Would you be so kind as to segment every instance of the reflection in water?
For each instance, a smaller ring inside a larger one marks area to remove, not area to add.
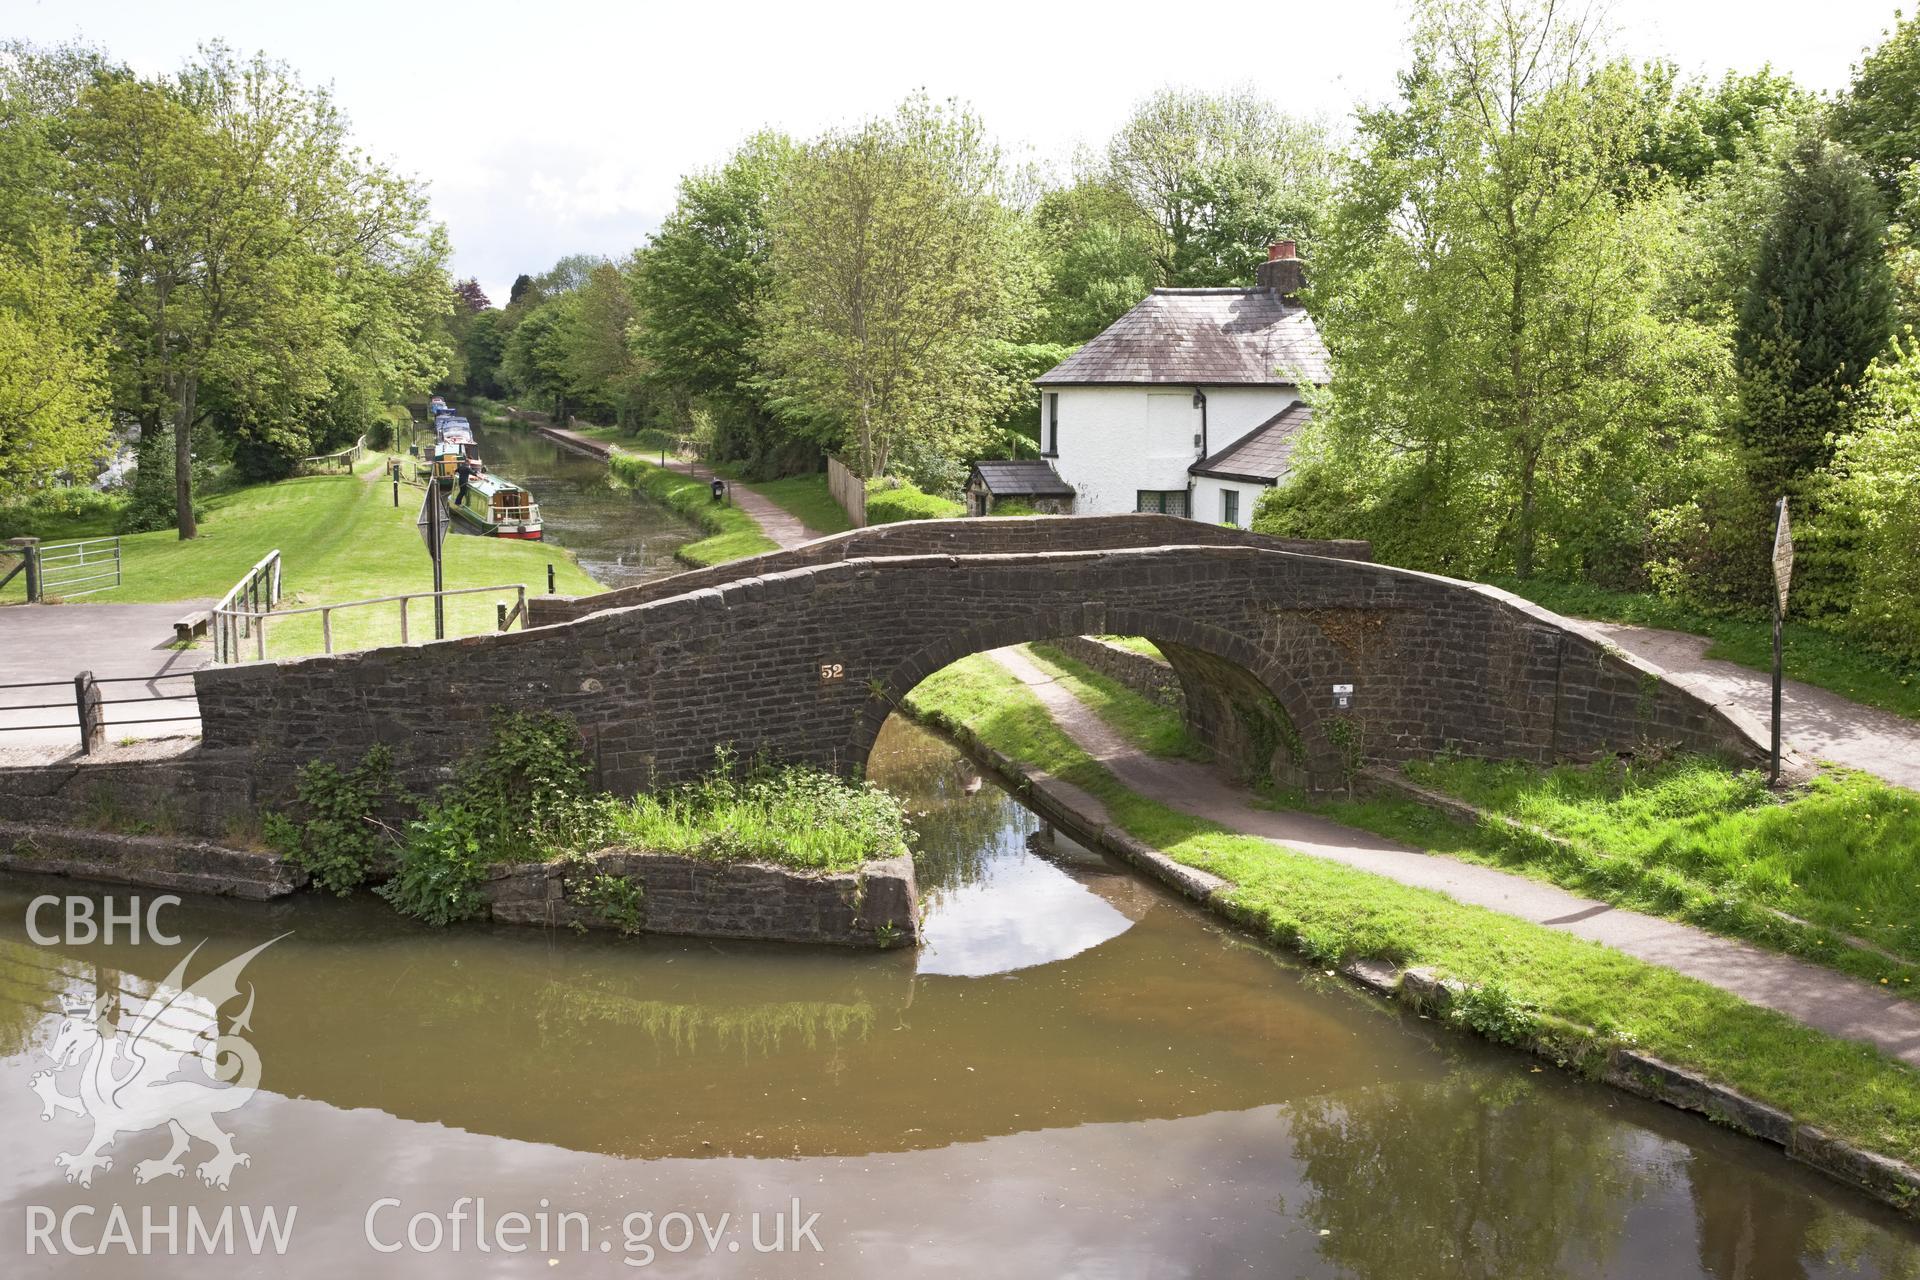
[[[461,1196],[484,1196],[496,1212],[564,1206],[612,1233],[632,1210],[770,1211],[797,1196],[819,1220],[825,1254],[743,1259],[737,1275],[971,1275],[987,1264],[1012,1276],[1264,1274],[1323,1277],[1707,1277],[1746,1280],[1915,1275],[1913,1228],[1733,1134],[1574,1079],[1360,1000],[1070,845],[1045,862],[1021,851],[1034,821],[931,736],[895,725],[874,768],[922,815],[921,870],[930,889],[930,961],[966,955],[968,977],[931,973],[912,956],[480,927],[436,931],[405,923],[375,901],[192,902],[167,922],[216,963],[291,928],[249,966],[263,1090],[230,1118],[237,1146],[250,1155],[230,1199],[302,1207],[284,1275],[491,1275],[472,1253],[374,1256],[361,1238],[366,1207],[382,1195],[440,1213]],[[0,886],[0,1257],[18,1259],[26,1207],[220,1205],[230,1198],[183,1180],[133,1185],[133,1163],[165,1153],[164,1132],[125,1137],[91,1191],[63,1183],[51,1160],[85,1131],[74,1117],[41,1125],[32,1089],[62,995],[149,988],[175,965],[174,947],[36,947],[24,937],[24,907],[32,893],[73,887],[7,879]],[[248,1258],[100,1259],[88,1274],[199,1277],[256,1273]],[[984,942],[959,925],[969,914],[994,926]],[[1032,960],[1057,917],[1052,959]],[[596,1269],[567,1257],[559,1272]]]

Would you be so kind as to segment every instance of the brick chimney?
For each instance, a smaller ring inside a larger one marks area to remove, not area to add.
[[[1287,301],[1293,301],[1298,292],[1305,287],[1304,263],[1296,255],[1296,241],[1289,239],[1271,243],[1268,262],[1259,264],[1256,271],[1257,286],[1274,291]]]

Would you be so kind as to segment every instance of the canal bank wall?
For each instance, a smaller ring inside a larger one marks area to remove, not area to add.
[[[493,863],[480,890],[488,919],[494,923],[878,949],[917,945],[919,928],[918,893],[910,857],[872,861],[853,873],[815,874],[763,863],[721,862],[669,854],[615,849],[547,863]],[[277,854],[191,838],[69,828],[0,821],[0,873],[48,876],[264,902],[285,897],[308,887],[309,875]],[[627,888],[608,891],[609,880]]]
[[[1920,1221],[1920,1167],[1859,1147],[1703,1075],[1625,1045],[1613,1044],[1598,1029],[1545,1019],[1535,1034],[1508,1046],[1643,1099],[1698,1115],[1772,1146],[1792,1160]],[[1223,920],[1273,945],[1306,955],[1273,939],[1261,918],[1232,900],[1234,882],[1179,862],[1112,823],[1099,799],[995,749],[962,723],[900,707],[900,712],[953,742],[1049,824],[1087,846],[1111,854]],[[1443,1020],[1460,1031],[1481,1034],[1470,1022],[1452,1015],[1472,989],[1429,968],[1406,968],[1381,960],[1356,960],[1330,971],[1367,995]]]

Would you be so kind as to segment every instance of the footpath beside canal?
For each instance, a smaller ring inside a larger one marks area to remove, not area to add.
[[[727,481],[729,500],[752,519],[779,550],[788,550],[824,536],[822,532],[811,529],[791,513],[744,484]],[[615,446],[571,429],[557,426],[522,415],[519,420],[538,433],[574,449],[610,460]],[[665,469],[707,482],[714,478],[713,471],[693,460],[668,456],[659,465]]]

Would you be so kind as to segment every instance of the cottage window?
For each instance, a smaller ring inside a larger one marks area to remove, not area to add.
[[[1046,393],[1046,413],[1045,432],[1042,448],[1042,456],[1058,456],[1058,393]]]
[[[1222,523],[1239,527],[1239,491],[1231,489],[1223,489],[1221,496],[1221,517]]]
[[[1184,517],[1188,515],[1188,495],[1186,489],[1167,491],[1137,491],[1136,511],[1142,513],[1156,513]]]

